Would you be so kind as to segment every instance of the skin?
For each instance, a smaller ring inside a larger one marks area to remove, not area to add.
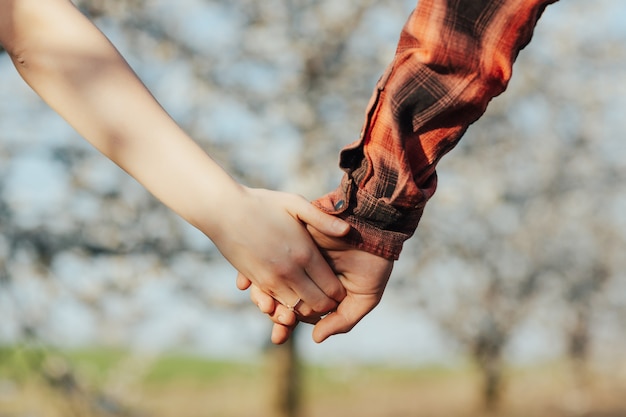
[[[261,290],[242,274],[237,276],[237,287],[242,290],[250,289],[250,298],[274,323],[271,336],[272,343],[281,344],[287,341],[299,321],[315,324],[312,335],[313,341],[320,343],[333,335],[349,332],[357,323],[378,305],[382,297],[393,268],[393,261],[378,256],[370,253],[352,248],[339,238],[329,236],[309,226],[309,231],[317,244],[323,249],[324,254],[345,288],[347,295],[331,313],[321,317],[305,305],[298,305],[296,314]]]
[[[20,75],[40,96],[87,140],[100,151],[136,179],[158,199],[209,237],[238,271],[249,279],[259,291],[286,302],[302,299],[304,312],[314,315],[335,309],[347,293],[304,226],[310,225],[328,236],[343,236],[350,229],[346,223],[317,209],[297,195],[244,187],[236,182],[179,127],[153,97],[109,40],[67,0],[0,0],[0,42],[10,55]]]

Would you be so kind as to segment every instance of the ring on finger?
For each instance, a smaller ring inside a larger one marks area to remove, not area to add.
[[[300,304],[302,301],[301,297],[300,299],[299,297],[294,304],[285,304],[285,308],[286,306],[290,311],[295,313],[298,314],[298,312],[296,309]]]

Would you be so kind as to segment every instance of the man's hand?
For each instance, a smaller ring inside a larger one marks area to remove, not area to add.
[[[329,264],[345,288],[347,295],[338,306],[336,310],[322,317],[314,315],[305,316],[301,314],[300,307],[293,311],[277,302],[270,296],[251,284],[249,280],[241,274],[237,277],[237,285],[240,290],[251,289],[251,298],[261,311],[269,315],[274,323],[271,339],[274,344],[281,344],[288,340],[291,333],[299,321],[309,322],[315,324],[312,337],[315,342],[320,343],[332,335],[349,332],[358,322],[377,306],[381,299],[393,267],[393,261],[385,259],[367,252],[355,249],[339,238],[330,237],[308,225],[309,232],[316,243],[321,249]]]

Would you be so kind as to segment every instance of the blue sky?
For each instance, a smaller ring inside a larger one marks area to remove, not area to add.
[[[0,315],[9,319],[0,324],[0,340],[10,340],[17,332],[10,319],[18,314],[32,315],[47,323],[47,334],[51,341],[73,344],[88,344],[101,339],[105,332],[110,341],[144,349],[169,349],[188,339],[198,351],[215,356],[245,356],[260,350],[267,340],[269,328],[265,318],[251,309],[237,314],[194,304],[173,289],[175,283],[171,277],[154,276],[128,297],[112,297],[103,302],[111,323],[106,329],[98,327],[99,321],[75,295],[97,294],[112,265],[93,265],[68,255],[54,270],[59,282],[53,285],[27,275],[35,273],[25,258],[19,266],[22,273],[14,294],[22,306],[0,293]],[[59,219],[59,227],[71,219],[94,220],[98,203],[87,196],[71,194],[71,178],[50,152],[50,148],[71,144],[93,154],[93,158],[85,172],[85,180],[92,189],[105,190],[118,187],[125,174],[83,142],[70,127],[44,105],[21,80],[5,55],[0,58],[0,133],[0,171],[8,201],[17,214],[16,221],[23,227],[33,227],[52,218]],[[311,342],[309,330],[302,332],[302,351],[312,360],[393,360],[401,362],[426,362],[447,361],[456,351],[433,324],[417,311],[407,311],[391,297],[385,297],[381,305],[351,332],[317,346]],[[572,54],[582,44],[614,39],[624,46],[626,39],[626,3],[621,0],[606,0],[601,3],[578,0],[563,0],[547,10],[537,29],[537,38],[543,41],[531,45],[534,54],[550,56],[552,48],[571,42]],[[273,150],[273,158],[284,160],[299,150],[299,143],[287,140],[294,133],[278,120],[260,119],[236,101],[214,96],[205,99],[215,110],[208,113],[201,128],[212,131],[217,143],[239,141],[237,158],[242,164],[273,159],[262,157],[268,148],[261,135],[254,137],[244,133],[266,129],[275,132],[274,139],[282,144],[280,156]],[[184,25],[179,33],[195,47],[217,53],[239,40],[239,16],[217,5],[188,0],[175,3],[163,0],[150,3],[155,13],[168,15],[165,25]],[[189,111],[187,97],[195,92],[187,68],[174,61],[161,68],[148,61],[127,55],[131,63],[166,108],[183,123]],[[592,81],[594,87],[615,95],[615,106],[606,114],[607,154],[624,161],[624,130],[623,115],[626,108],[626,85],[615,85],[600,75]],[[200,272],[215,278],[206,280],[207,291],[227,299],[238,300],[247,296],[234,288],[234,270],[224,261],[206,265],[190,259],[181,259],[177,271],[182,277]],[[510,350],[520,357],[555,353],[545,346],[551,341],[541,328],[528,328],[527,332],[541,337],[519,337]],[[233,64],[231,77],[246,78],[249,87],[260,92],[278,80],[260,67],[251,69]],[[377,36],[394,40],[404,18],[391,14],[373,14]],[[114,22],[108,22],[102,27],[123,52],[129,49]],[[210,245],[197,231],[185,228],[191,246],[208,249]],[[152,273],[149,265],[155,260],[147,258],[118,261],[148,265],[144,270],[136,265],[128,268],[145,274]],[[285,177],[284,168],[273,165],[260,167],[273,179]],[[133,190],[137,186],[128,181],[126,186]]]

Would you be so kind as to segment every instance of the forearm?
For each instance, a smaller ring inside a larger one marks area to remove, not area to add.
[[[22,76],[43,99],[99,150],[129,173],[165,204],[207,235],[239,272],[249,278],[263,291],[286,303],[301,299],[310,313],[320,314],[333,310],[346,293],[305,228],[305,223],[332,236],[342,236],[348,226],[334,217],[320,212],[304,199],[292,194],[250,189],[239,185],[224,171],[168,116],[105,36],[67,0],[0,0],[0,42],[6,46]]]
[[[352,245],[387,258],[397,259],[403,243],[414,233],[426,203],[436,191],[437,180],[435,168],[440,159],[456,145],[468,127],[482,115],[491,99],[504,91],[511,76],[512,65],[519,52],[530,40],[534,27],[545,6],[557,0],[516,0],[475,2],[471,0],[421,0],[403,29],[395,58],[378,83],[368,107],[361,139],[342,151],[340,165],[346,172],[342,185],[336,190],[318,201],[317,205],[327,211],[345,218],[355,227],[350,237]]]
[[[47,103],[63,117],[85,138],[104,154],[133,176],[158,198],[188,221],[204,230],[210,229],[211,214],[218,210],[217,200],[239,192],[239,186],[195,143],[188,137],[166,113],[107,39],[70,2],[63,0],[13,0],[11,28],[2,31],[2,43],[7,47],[21,76]]]

